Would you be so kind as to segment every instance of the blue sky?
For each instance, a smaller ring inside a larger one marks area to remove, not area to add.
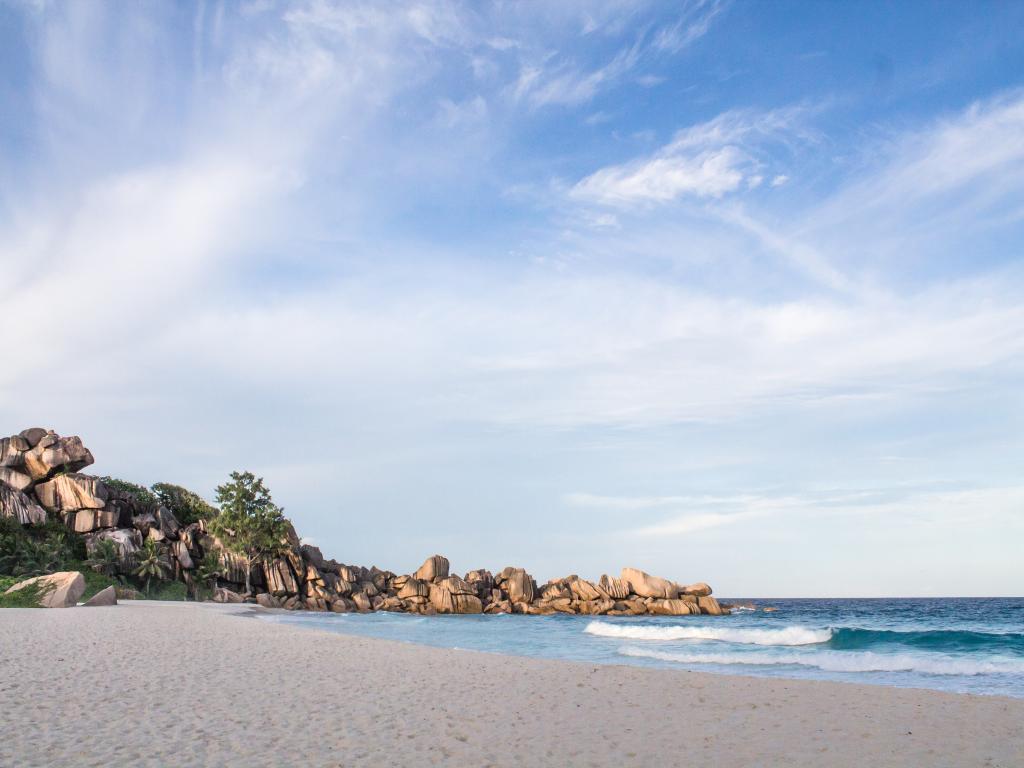
[[[542,579],[574,572],[593,578],[628,564],[684,581],[707,580],[724,596],[1024,594],[1024,301],[1024,6],[1018,3],[342,3],[0,3],[0,299],[10,347],[0,374],[0,415],[11,433],[34,424],[82,435],[99,459],[95,470],[142,482],[177,481],[207,495],[236,467],[261,473],[302,534],[339,560],[407,571],[438,550],[459,570],[521,564]]]

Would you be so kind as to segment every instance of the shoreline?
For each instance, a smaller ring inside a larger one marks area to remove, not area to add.
[[[797,765],[1012,765],[1024,763],[1024,701],[1003,696],[956,693],[855,683],[772,678],[560,660],[441,648],[258,620],[263,610],[252,606],[141,602],[85,611],[9,609],[0,614],[0,643],[8,651],[0,661],[0,702],[7,716],[0,726],[0,765],[246,765],[304,764],[309,766],[396,765]]]

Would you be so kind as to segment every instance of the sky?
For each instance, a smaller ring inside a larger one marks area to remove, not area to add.
[[[302,536],[339,561],[409,572],[435,551],[449,556],[454,571],[522,565],[541,581],[573,572],[592,579],[630,565],[683,582],[708,581],[723,597],[1024,595],[1024,3],[502,2],[0,3],[0,314],[9,345],[0,374],[0,434],[38,425],[81,436],[98,459],[91,471],[143,483],[176,482],[207,496],[237,468],[261,475]]]

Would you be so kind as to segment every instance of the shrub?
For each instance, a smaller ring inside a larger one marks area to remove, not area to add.
[[[152,486],[152,490],[161,504],[168,508],[181,525],[187,525],[201,520],[211,520],[219,514],[217,508],[207,502],[197,494],[183,487],[168,483],[157,483]]]
[[[5,593],[13,584],[4,586],[3,591],[0,595],[0,608],[40,608],[40,600],[55,587],[51,584],[44,586],[37,583],[29,585],[15,592],[9,594]],[[13,583],[17,583],[20,579],[15,579]]]
[[[84,543],[77,537],[69,536],[66,528],[61,523],[49,522],[43,526],[24,528],[17,524],[13,527],[7,525],[0,527],[0,573],[25,578],[62,570],[66,564],[75,560],[84,549]]]
[[[132,497],[138,507],[155,507],[158,502],[157,498],[150,490],[143,486],[123,480],[107,476],[100,478],[104,485],[120,493],[128,495]]]

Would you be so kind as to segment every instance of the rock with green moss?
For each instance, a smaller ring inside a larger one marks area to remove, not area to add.
[[[82,572],[72,571],[65,571],[32,578],[18,583],[6,590],[5,597],[24,590],[28,590],[25,594],[34,594],[38,607],[47,608],[53,608],[74,607],[85,590],[85,580]]]

